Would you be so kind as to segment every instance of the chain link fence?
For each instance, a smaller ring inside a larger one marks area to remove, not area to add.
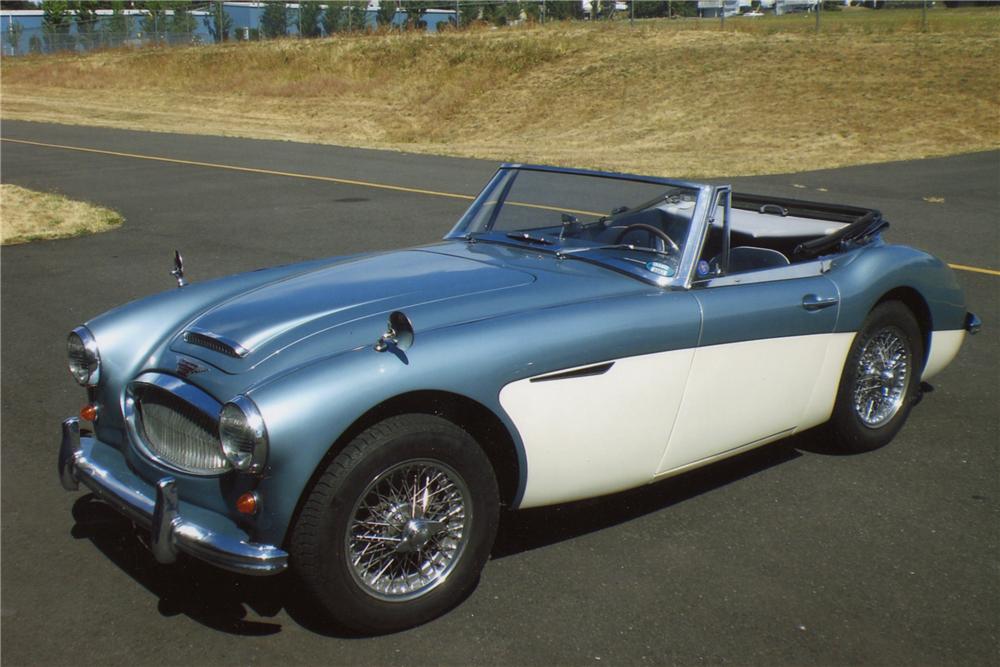
[[[556,20],[628,20],[658,18],[712,18],[724,24],[728,16],[814,12],[818,31],[821,9],[833,9],[846,4],[861,4],[871,7],[899,4],[875,0],[867,2],[846,2],[842,0],[400,0],[343,0],[336,2],[205,2],[168,6],[153,4],[146,9],[92,10],[54,10],[43,3],[41,10],[15,10],[0,12],[1,52],[6,56],[128,47],[189,45],[215,42],[293,38],[312,38],[357,31],[421,30],[434,31],[464,29],[474,25],[502,26],[530,22],[543,23]],[[914,0],[909,6],[928,6],[927,0]]]
[[[62,51],[86,51],[95,49],[208,43],[224,41],[327,36],[342,32],[415,29],[434,31],[465,28],[477,24],[502,25],[557,20],[607,20],[629,16],[644,18],[663,16],[696,15],[700,5],[713,2],[641,0],[634,1],[584,0],[342,0],[338,2],[267,2],[245,3],[207,2],[193,3],[183,8],[152,5],[148,9],[82,10],[63,9],[60,14],[43,9],[0,12],[3,54],[9,56]]]

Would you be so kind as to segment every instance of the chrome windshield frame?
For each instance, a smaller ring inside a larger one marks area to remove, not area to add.
[[[639,280],[665,289],[674,288],[690,289],[698,258],[707,228],[709,215],[713,212],[713,202],[718,190],[731,186],[715,186],[687,181],[632,174],[515,163],[503,163],[451,230],[444,236],[444,240],[470,240],[470,228],[483,206],[498,196],[501,200],[512,182],[512,171],[533,171],[613,179],[689,189],[697,192],[696,203],[675,276],[667,278],[627,273]],[[493,241],[525,248],[535,252],[549,252],[564,259],[568,254],[559,256],[558,249],[485,238],[482,240]],[[581,251],[573,254],[592,263],[604,265],[592,257],[584,257]],[[608,265],[609,269],[621,272],[619,268]]]

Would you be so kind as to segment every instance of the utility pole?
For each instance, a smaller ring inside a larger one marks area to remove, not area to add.
[[[815,19],[815,29],[816,33],[820,33],[820,24],[822,5],[822,0],[816,0],[815,13],[816,14]]]
[[[927,32],[927,0],[922,0],[922,32]]]
[[[459,28],[461,27],[460,2],[460,0],[455,0],[456,23],[456,27]]]

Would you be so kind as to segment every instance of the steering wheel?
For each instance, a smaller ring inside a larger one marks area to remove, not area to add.
[[[615,242],[616,244],[620,244],[627,234],[633,231],[644,231],[657,237],[665,242],[670,250],[675,253],[680,254],[680,248],[668,234],[662,230],[651,225],[639,223],[635,223],[627,226],[620,232]]]

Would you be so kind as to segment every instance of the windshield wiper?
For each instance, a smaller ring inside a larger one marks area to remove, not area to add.
[[[648,253],[664,256],[670,256],[673,254],[668,251],[663,251],[652,248],[641,246],[637,246],[630,244],[609,244],[607,245],[592,246],[580,248],[574,248],[566,250],[560,250],[556,252],[556,256],[561,259],[571,257],[576,254],[590,251],[612,249],[627,249],[632,251]]]
[[[543,245],[555,245],[552,241],[539,237],[533,236],[525,232],[520,233],[509,233],[505,236],[510,239]]]

